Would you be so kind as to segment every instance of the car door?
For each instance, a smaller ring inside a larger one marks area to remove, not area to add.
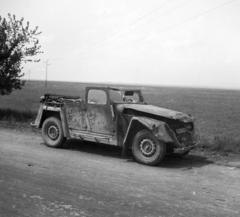
[[[85,102],[74,102],[72,103],[65,103],[66,112],[66,116],[68,124],[69,130],[86,131],[88,127],[86,111],[86,106]]]
[[[115,133],[115,128],[113,120],[113,112],[111,107],[107,89],[103,89],[99,88],[100,89],[96,89],[92,88],[94,89],[87,89],[87,115],[88,121],[90,128],[90,132],[96,133],[99,134],[114,135]]]

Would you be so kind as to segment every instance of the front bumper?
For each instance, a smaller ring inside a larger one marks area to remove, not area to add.
[[[178,148],[174,149],[174,153],[178,153],[181,154],[191,150],[192,149],[198,146],[199,146],[200,142],[199,139],[194,145],[186,147]]]
[[[189,145],[184,145],[180,143],[176,137],[175,138],[175,144],[177,144],[178,148],[174,148],[174,153],[177,153],[182,154],[186,152],[188,152],[192,149],[198,146],[199,146],[200,142],[200,136],[198,128],[195,128],[195,131],[193,135],[192,133],[192,137],[193,139],[192,144],[188,146]]]

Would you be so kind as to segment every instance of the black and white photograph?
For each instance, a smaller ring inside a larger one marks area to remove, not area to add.
[[[0,0],[0,217],[215,217],[240,217],[240,211],[240,0]]]

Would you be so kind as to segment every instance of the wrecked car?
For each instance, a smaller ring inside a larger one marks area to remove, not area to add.
[[[197,135],[194,123],[195,118],[183,113],[147,104],[144,100],[142,93],[140,89],[129,89],[106,87],[86,87],[85,98],[76,97],[51,94],[45,94],[41,99],[41,104],[36,119],[30,124],[34,127],[42,129],[42,136],[44,141],[47,146],[57,148],[62,146],[66,140],[71,138],[122,147],[122,156],[125,156],[128,149],[131,149],[134,157],[139,163],[147,165],[155,165],[162,161],[166,154],[177,153],[187,154],[193,147],[197,145]]]

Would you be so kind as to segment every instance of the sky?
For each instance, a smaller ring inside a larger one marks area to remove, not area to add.
[[[37,37],[44,53],[37,56],[41,61],[37,63],[30,63],[24,64],[25,79],[32,79],[45,80],[47,67],[48,80],[86,82],[105,82],[150,85],[161,85],[240,89],[240,0],[101,0],[0,0],[0,17],[7,17],[7,13],[14,14],[18,20],[23,17],[25,23],[29,21],[31,30],[37,27],[42,33]]]

